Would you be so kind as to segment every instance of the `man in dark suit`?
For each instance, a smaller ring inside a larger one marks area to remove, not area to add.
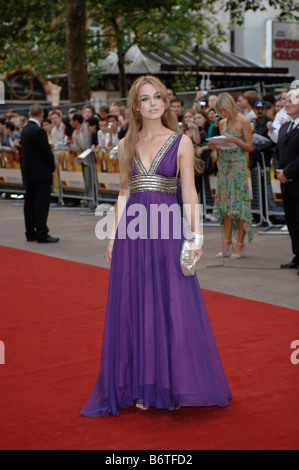
[[[297,269],[299,276],[299,89],[292,90],[288,93],[285,105],[286,112],[292,119],[281,126],[278,138],[276,162],[276,175],[281,184],[286,220],[292,243],[292,248],[294,256],[293,260],[286,264],[281,265],[281,269]]]
[[[44,114],[43,109],[39,104],[35,104],[30,107],[28,124],[23,129],[21,135],[21,141],[23,156],[23,162],[22,162],[24,182],[26,190],[24,206],[25,227],[26,231],[25,233],[27,241],[33,241],[37,240],[40,243],[53,243],[58,242],[59,238],[54,238],[48,235],[47,219],[49,210],[52,181],[52,175],[55,169],[54,157],[49,144],[46,132],[42,129],[41,124]]]

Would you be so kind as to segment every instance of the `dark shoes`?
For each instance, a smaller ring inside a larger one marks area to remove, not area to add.
[[[279,267],[282,269],[298,269],[299,267],[299,265],[293,261],[290,262],[286,264],[283,264]]]
[[[299,266],[296,262],[292,261],[286,264],[283,264],[279,267],[282,269],[297,269],[297,273],[299,277]]]
[[[57,243],[59,240],[59,238],[54,238],[48,235],[44,239],[38,240],[38,243]]]
[[[38,240],[35,234],[31,235],[26,235],[26,240],[29,242],[33,242],[37,241],[39,243],[55,243],[59,241],[59,238],[54,238],[48,235],[45,238]]]
[[[36,236],[26,236],[26,238],[28,242],[32,242],[37,241],[37,240]]]

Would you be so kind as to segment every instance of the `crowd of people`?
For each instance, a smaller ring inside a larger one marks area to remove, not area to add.
[[[49,113],[45,108],[42,126],[47,134],[52,150],[62,145],[67,146],[78,153],[90,148],[96,150],[103,148],[110,152],[125,135],[129,125],[129,111],[123,101],[115,101],[109,106],[101,106],[98,112],[89,104],[84,105],[82,109],[70,108],[66,114],[61,106],[54,107]],[[255,168],[257,161],[262,165],[261,152],[263,152],[266,165],[269,166],[271,161],[273,152],[277,143],[279,127],[291,118],[286,114],[284,107],[287,91],[282,92],[277,98],[273,95],[260,96],[254,89],[236,95],[234,98],[238,112],[246,116],[251,120],[253,132],[269,139],[265,141],[254,142],[254,148],[250,155],[250,169]],[[206,95],[205,91],[199,91],[191,108],[185,108],[183,100],[176,95],[173,89],[168,88],[168,94],[171,110],[177,118],[181,131],[189,136],[193,142],[196,157],[203,160],[206,166],[206,175],[216,170],[209,159],[209,153],[207,147],[207,138],[219,135],[219,123],[221,119],[215,107],[218,96],[214,94]],[[0,117],[0,147],[5,147],[21,153],[20,141],[22,128],[27,124],[29,118],[14,112],[10,112]]]
[[[117,145],[119,140],[125,136],[129,122],[129,113],[128,109],[123,101],[115,101],[109,106],[101,106],[98,112],[89,104],[84,105],[82,109],[70,108],[66,114],[61,106],[54,107],[51,111],[44,110],[44,119],[41,125],[47,134],[49,143],[54,151],[56,145],[68,145],[77,151],[91,147],[95,148],[104,147],[110,150]],[[186,109],[183,100],[176,95],[173,89],[168,88],[168,95],[170,102],[170,108],[177,118],[182,131],[191,137],[195,146],[199,147],[197,154],[203,153],[200,149],[206,142],[206,138],[219,134],[219,123],[220,117],[217,113],[215,107],[218,95],[213,94],[207,95],[202,91],[198,91],[192,109]],[[290,118],[285,112],[284,105],[287,91],[282,92],[277,98],[273,95],[260,96],[255,90],[249,90],[234,97],[238,111],[246,116],[261,129],[264,135],[270,138],[272,143],[277,143],[278,131],[281,124]],[[28,117],[12,111],[10,111],[4,115],[0,116],[0,146],[10,148],[14,150],[20,150],[20,139],[22,128],[28,123]],[[85,136],[82,142],[81,133]]]
[[[84,105],[81,110],[72,107],[68,111],[66,116],[62,107],[58,106],[49,111],[44,108],[44,118],[42,122],[42,128],[46,131],[49,143],[53,151],[60,146],[67,146],[73,150],[79,152],[91,147],[95,150],[99,148],[105,148],[109,151],[117,145],[120,138],[124,136],[128,126],[129,118],[127,110],[122,101],[115,101],[110,107],[102,106],[97,114],[92,105]],[[22,129],[28,122],[28,117],[20,115],[15,112],[10,112],[0,117],[0,147],[5,147],[15,151],[21,151],[20,142]]]
[[[66,114],[61,106],[54,107],[51,111],[44,110],[44,116],[41,125],[47,135],[48,141],[53,152],[57,149],[68,148],[77,153],[80,153],[90,148],[95,152],[101,149],[104,149],[109,152],[116,147],[119,141],[125,134],[127,130],[129,121],[128,110],[122,101],[115,101],[109,106],[101,106],[98,113],[96,113],[94,107],[88,104],[84,105],[82,109],[78,109],[71,107]],[[22,161],[21,134],[22,130],[28,122],[28,117],[22,116],[14,112],[10,112],[0,118],[0,147],[20,153]],[[86,197],[90,197],[92,192],[91,185],[91,175],[90,168],[86,165],[82,164],[82,169],[85,186],[85,193]],[[85,202],[85,206],[93,207],[93,202]],[[68,201],[68,205],[74,205],[79,202]]]
[[[202,90],[198,91],[192,104],[187,106],[178,94],[172,89],[168,87],[167,92],[171,111],[176,118],[181,132],[189,136],[193,144],[195,153],[195,180],[197,191],[200,192],[202,181],[202,168],[204,163],[204,175],[219,172],[219,154],[220,150],[217,146],[218,159],[212,159],[211,154],[215,147],[210,144],[208,139],[222,134],[229,130],[240,134],[234,136],[236,146],[242,155],[243,166],[247,163],[252,173],[252,178],[255,179],[254,170],[258,163],[262,166],[270,167],[277,152],[279,128],[292,118],[287,114],[285,107],[288,92],[284,91],[277,96],[269,94],[262,96],[255,90],[248,90],[234,96],[226,92],[233,104],[220,110],[219,101],[219,94],[208,93]],[[63,146],[79,153],[90,148],[94,151],[104,148],[109,153],[127,133],[130,118],[129,110],[124,101],[115,101],[109,106],[101,106],[97,113],[91,104],[84,105],[82,109],[70,108],[66,114],[61,106],[54,107],[51,111],[44,110],[44,116],[41,125],[45,131],[52,151]],[[0,146],[23,154],[20,142],[22,130],[28,121],[27,117],[12,112],[0,117]],[[218,196],[223,189],[218,187],[215,200],[216,204],[214,212],[208,215],[211,220],[220,220],[225,223],[227,214],[223,214],[219,209],[221,202]],[[232,228],[230,224],[225,232],[224,244],[217,256],[221,257],[226,255],[232,245]],[[82,169],[87,199],[91,194],[91,168],[83,164]],[[239,224],[238,233],[242,235],[233,254],[237,258],[241,256],[244,249],[244,230]],[[250,132],[241,125],[243,115],[250,124],[253,138],[245,138]],[[251,239],[249,223],[250,212],[248,208],[245,223],[246,231]],[[224,184],[219,177],[222,173],[218,173],[217,184]],[[228,160],[229,178],[231,174],[231,165]],[[93,202],[89,201],[84,204],[91,207]],[[242,200],[242,191],[236,197]],[[177,195],[180,203],[180,187]],[[245,171],[242,177],[245,183]],[[245,185],[245,194],[249,192]]]
[[[82,109],[71,107],[66,114],[61,106],[56,106],[50,111],[44,108],[44,117],[42,125],[47,135],[52,151],[63,146],[79,153],[90,148],[94,151],[105,149],[109,152],[118,145],[119,140],[125,136],[129,123],[129,111],[124,101],[115,101],[109,106],[103,106],[96,112],[93,106],[89,104],[84,105]],[[201,90],[197,92],[194,102],[191,107],[186,107],[183,101],[172,88],[167,89],[171,110],[177,119],[181,132],[189,136],[194,144],[195,155],[195,176],[196,188],[200,193],[202,183],[201,174],[201,161],[205,166],[205,176],[217,172],[217,164],[212,158],[207,139],[220,134],[219,127],[221,117],[216,110],[217,94],[209,94]],[[286,112],[284,107],[287,91],[280,93],[278,97],[271,95],[260,96],[255,90],[250,90],[237,94],[234,98],[238,112],[249,118],[255,136],[258,134],[267,139],[253,141],[253,147],[249,157],[250,171],[254,170],[257,164],[270,166],[277,143],[279,129],[282,124],[290,119]],[[22,129],[28,123],[28,118],[15,112],[9,112],[4,116],[0,116],[0,147],[4,147],[22,154],[20,142]],[[90,169],[83,166],[83,173],[87,198],[91,193],[91,184]],[[213,221],[217,220],[213,214],[209,213],[207,217]],[[90,201],[84,205],[91,205]]]

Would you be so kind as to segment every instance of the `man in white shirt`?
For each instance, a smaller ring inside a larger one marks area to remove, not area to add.
[[[65,136],[64,127],[63,129],[62,121],[61,117],[59,113],[55,111],[49,112],[49,116],[51,120],[52,126],[53,126],[51,132],[51,141],[54,145],[59,143],[63,143]]]
[[[273,122],[268,122],[267,127],[269,131],[269,136],[273,142],[277,143],[278,141],[278,136],[281,125],[288,121],[290,121],[291,118],[287,113],[284,106],[286,101],[287,95],[287,91],[283,92],[282,92],[279,99],[280,99],[283,105],[283,106],[276,114]]]
[[[110,140],[111,142],[111,137],[109,132],[108,131],[108,124],[107,120],[100,120],[99,122],[99,126],[100,130],[98,132],[98,143],[99,147],[101,147],[108,148],[109,144]],[[112,146],[112,141],[111,144]]]
[[[256,115],[254,111],[253,107],[256,101],[261,99],[260,95],[258,94],[256,90],[248,90],[243,93],[243,97],[244,105],[246,109],[245,113],[244,113],[251,121],[256,119]]]
[[[118,135],[119,127],[119,123],[117,115],[110,113],[107,118],[108,122],[108,131],[110,134],[110,141],[108,147],[109,150],[114,147],[118,145],[119,140]]]
[[[72,137],[73,142],[70,144],[70,148],[77,153],[81,153],[87,149],[91,148],[91,135],[87,128],[86,124],[83,121],[83,117],[80,113],[76,113],[71,116],[70,120],[70,124],[74,131]],[[82,164],[82,170],[85,186],[85,197],[91,198],[92,194],[92,182],[91,167],[83,163]],[[85,207],[93,208],[93,203],[90,198],[88,203],[86,201]]]

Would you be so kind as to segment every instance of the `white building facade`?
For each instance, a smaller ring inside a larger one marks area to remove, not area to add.
[[[288,68],[290,73],[294,75],[298,80],[299,76],[299,23],[295,21],[278,22],[276,19],[280,12],[269,6],[268,2],[264,1],[266,7],[266,11],[249,11],[244,14],[244,22],[242,26],[236,25],[234,31],[233,52],[245,58],[267,67],[277,67]]]

